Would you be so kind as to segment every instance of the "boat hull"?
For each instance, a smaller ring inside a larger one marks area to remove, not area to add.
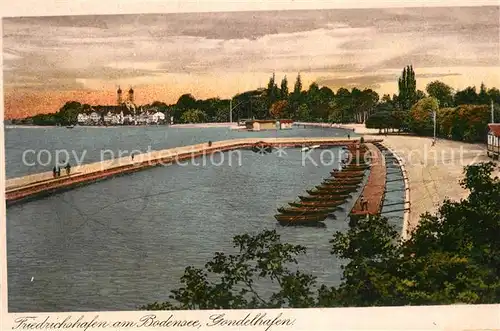
[[[329,213],[327,214],[333,213],[339,209],[336,208],[328,208],[322,207],[324,208],[318,207],[320,208],[312,207],[294,207],[288,208],[280,207],[282,208],[278,208],[278,212],[285,215],[307,215],[320,214]]]
[[[293,202],[289,203],[290,206],[300,208],[306,207],[323,208],[330,208],[337,207],[343,204],[346,201],[331,201],[326,200],[324,201],[307,201]]]
[[[299,196],[300,201],[326,201],[343,203],[349,196],[350,195],[316,195],[312,196]]]
[[[322,222],[328,217],[328,214],[306,215],[287,215],[277,214],[279,215],[275,215],[276,220],[282,225],[311,225],[315,223]]]

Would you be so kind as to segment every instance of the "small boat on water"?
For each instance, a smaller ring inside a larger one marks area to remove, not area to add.
[[[321,185],[317,185],[316,184],[315,189],[321,190],[338,191],[340,191],[351,192],[361,186],[361,183],[351,184],[347,185],[340,185],[337,183],[330,183],[326,182],[328,183],[322,183]]]
[[[287,208],[281,207],[277,209],[280,213],[284,214],[299,215],[310,214],[333,213],[338,210],[338,208],[314,207],[293,207]]]
[[[323,195],[303,196],[298,196],[299,200],[304,201],[328,201],[333,203],[333,202],[341,204],[342,203],[351,195],[347,194],[343,194],[341,195]]]
[[[363,180],[363,177],[358,177],[360,178],[333,178],[325,180],[327,182],[326,183],[334,185],[337,184],[340,186],[342,185],[347,186],[352,185],[356,185],[360,184]]]
[[[324,195],[331,196],[341,196],[350,195],[348,194],[357,190],[357,188],[345,189],[334,188],[330,188],[326,187],[327,188],[322,188],[318,189],[318,188],[311,190],[306,190],[307,193],[312,196],[320,196]]]
[[[283,215],[279,214],[274,216],[278,222],[282,225],[313,225],[314,223],[323,222],[328,216],[328,214],[301,215]]]
[[[364,171],[352,170],[354,171],[348,171],[337,172],[335,171],[329,173],[336,178],[347,178],[364,177]]]
[[[75,127],[75,125],[70,125],[66,126],[66,128],[71,129]]]
[[[357,183],[352,183],[344,184],[346,183],[327,182],[322,182],[321,185],[318,185],[322,188],[335,189],[344,189],[350,191],[350,192],[357,189],[357,188],[361,186],[361,182]],[[315,186],[315,188],[318,188],[318,186]]]
[[[322,201],[320,200],[318,201],[306,201],[292,202],[288,203],[290,206],[295,207],[301,208],[305,207],[324,208],[340,208],[339,206],[343,204],[346,200],[336,201],[330,200],[326,200]]]

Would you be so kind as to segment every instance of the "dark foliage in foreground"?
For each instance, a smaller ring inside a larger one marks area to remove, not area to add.
[[[234,237],[234,246],[240,249],[238,254],[228,255],[218,252],[202,269],[187,267],[181,280],[182,286],[170,296],[171,302],[149,304],[140,308],[150,310],[177,309],[227,309],[293,307],[297,308],[316,307],[416,305],[466,303],[475,304],[500,302],[500,182],[498,178],[491,178],[493,162],[465,167],[465,177],[461,184],[470,191],[468,198],[457,202],[445,200],[436,215],[426,214],[421,216],[420,225],[409,240],[402,242],[399,235],[385,218],[379,217],[361,220],[346,233],[335,232],[331,241],[333,255],[350,261],[343,268],[342,282],[337,288],[318,284],[315,278],[304,271],[292,271],[288,266],[296,264],[296,257],[305,253],[306,248],[281,242],[275,231],[265,231],[254,236],[246,234]],[[279,286],[279,290],[264,298],[255,287],[256,280],[263,278],[272,281]]]

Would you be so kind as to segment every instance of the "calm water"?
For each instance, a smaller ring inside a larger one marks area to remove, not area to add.
[[[325,222],[328,228],[285,228],[278,226],[273,217],[277,208],[292,201],[326,177],[334,166],[316,166],[312,161],[303,163],[300,149],[288,149],[286,155],[261,155],[241,150],[241,165],[233,157],[231,165],[225,153],[220,165],[197,165],[159,167],[82,187],[46,198],[10,207],[7,212],[9,310],[13,312],[52,311],[130,310],[144,304],[167,299],[171,289],[179,287],[179,278],[187,265],[202,266],[217,251],[232,252],[231,238],[235,235],[276,228],[284,241],[307,246],[308,254],[300,259],[301,267],[317,276],[320,282],[334,285],[340,281],[340,261],[330,255],[328,242],[334,231],[348,229],[345,212]],[[66,129],[12,129],[6,131],[7,159],[7,173],[11,176],[34,172],[32,168],[19,166],[19,156],[24,148],[52,150],[70,148],[81,151],[87,149],[88,163],[99,158],[100,149],[137,149],[137,145],[150,145],[160,148],[246,136],[274,136],[277,132],[238,133],[223,129],[170,129],[160,128],[121,128],[106,130],[92,128]],[[322,136],[345,135],[341,130],[297,129],[278,132],[279,136]],[[312,152],[313,159],[319,162],[321,150]],[[346,212],[354,200],[355,196],[346,203]],[[337,162],[326,157],[325,161]]]

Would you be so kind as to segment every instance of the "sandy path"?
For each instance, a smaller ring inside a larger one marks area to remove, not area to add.
[[[403,159],[407,171],[409,182],[411,207],[408,227],[410,231],[417,226],[421,214],[428,212],[434,213],[446,197],[455,200],[467,197],[468,192],[459,185],[459,181],[463,178],[463,166],[492,160],[486,156],[486,146],[479,144],[473,144],[439,139],[435,146],[431,145],[433,139],[426,137],[421,137],[394,135],[378,135],[378,130],[366,129],[363,124],[343,125],[348,128],[354,128],[356,133],[361,134],[370,139],[384,138],[383,144],[389,148]],[[500,176],[498,166],[494,174]]]

